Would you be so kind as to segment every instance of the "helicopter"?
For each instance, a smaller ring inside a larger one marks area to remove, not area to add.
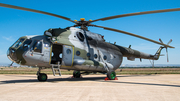
[[[20,37],[12,46],[10,46],[7,52],[7,56],[11,61],[21,65],[34,66],[38,67],[37,76],[38,81],[46,81],[48,77],[47,78],[47,74],[41,72],[42,69],[51,68],[54,76],[61,76],[61,69],[74,70],[73,75],[74,78],[80,78],[82,74],[87,73],[85,74],[92,73],[100,73],[107,74],[107,78],[110,80],[116,80],[116,74],[115,70],[119,68],[123,60],[123,57],[127,57],[128,60],[133,61],[137,58],[142,59],[158,60],[161,55],[161,50],[165,48],[167,55],[167,62],[168,60],[168,54],[167,49],[170,48],[175,48],[175,47],[168,45],[172,42],[172,38],[166,45],[160,38],[159,40],[160,42],[132,33],[116,29],[92,24],[93,22],[100,21],[104,21],[124,17],[139,15],[155,13],[169,12],[176,11],[180,11],[180,8],[169,9],[150,11],[140,12],[111,16],[94,20],[85,21],[85,18],[80,18],[80,21],[75,20],[59,15],[33,9],[27,8],[6,4],[0,3],[0,7],[3,7],[15,9],[28,11],[47,15],[56,17],[75,23],[73,26],[65,28],[51,28],[45,31],[44,30],[44,35],[24,36]],[[88,30],[88,27],[95,27],[102,28],[106,30],[114,31],[120,33],[125,34],[139,38],[161,45],[157,51],[154,55],[145,53],[132,49],[131,48],[131,44],[129,47],[125,47],[118,45],[115,43],[110,43],[105,41],[104,36],[96,33],[94,33]]]

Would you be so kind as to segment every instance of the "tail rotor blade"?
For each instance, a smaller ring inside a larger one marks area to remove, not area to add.
[[[169,62],[168,53],[168,49],[166,47],[166,52],[167,58],[167,62]]]
[[[168,45],[172,42],[172,38],[167,44]]]
[[[168,51],[167,47],[168,48],[169,47],[165,46],[163,47],[166,48],[167,61],[168,62],[169,62]],[[167,44],[168,45],[172,42],[172,38]],[[164,44],[162,40],[160,38],[159,41],[163,44]]]
[[[160,39],[158,40],[162,43],[164,42]]]

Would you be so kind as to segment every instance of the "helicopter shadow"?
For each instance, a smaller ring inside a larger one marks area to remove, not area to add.
[[[70,76],[66,78],[52,78],[47,80],[46,82],[54,82],[67,81],[71,81],[69,82],[73,81],[71,82],[76,81],[98,81],[96,82],[101,81],[103,80],[104,82],[104,80],[106,77],[107,76],[101,77],[86,77],[85,75],[81,78],[71,78],[71,76]],[[27,77],[31,77],[31,79],[16,80],[10,80],[0,81],[0,85],[3,84],[8,84],[23,83],[33,83],[40,82],[40,80],[39,82],[35,76],[34,78],[36,79],[32,79],[32,76],[24,76]],[[119,77],[133,77],[128,75],[126,76],[116,76]],[[8,76],[13,76],[15,75],[5,75]],[[23,77],[21,76],[15,76],[17,77]]]
[[[76,81],[97,81],[104,80],[105,77],[92,77],[78,78],[71,78],[71,75],[70,77],[64,78],[52,78],[47,80],[46,82],[53,82],[68,81],[73,81],[71,82]],[[36,79],[38,78],[34,79],[30,79],[18,80],[12,80],[0,81],[0,85],[3,84],[8,84],[23,83],[32,83],[41,82]]]
[[[77,83],[81,81],[88,81],[103,82],[116,83],[120,84],[124,84],[137,85],[145,85],[158,86],[173,87],[180,87],[180,85],[163,84],[155,83],[144,83],[140,82],[142,83],[136,82],[128,82],[109,80],[107,81],[103,80],[107,77],[106,76],[102,77],[91,77],[75,78],[71,78],[71,75],[70,77],[64,78],[57,78],[49,79],[45,82],[51,83],[55,83],[63,81],[67,81],[72,82],[76,81],[76,83]],[[41,83],[36,79],[26,79],[24,80],[12,80],[0,81],[0,85],[3,84],[10,84],[25,83]],[[118,79],[122,78],[137,76],[150,76],[148,75],[127,75],[123,76],[118,76],[117,75]]]

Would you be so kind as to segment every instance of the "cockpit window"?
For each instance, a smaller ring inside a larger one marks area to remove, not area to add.
[[[19,39],[18,39],[12,47],[13,48],[17,48],[22,44],[25,39],[23,38]]]
[[[30,47],[30,43],[31,45],[32,40],[28,39],[23,43],[23,50],[25,51],[29,49]]]
[[[34,52],[38,52],[41,53],[42,51],[42,42],[41,41],[37,41],[35,40],[31,49],[31,51],[34,50]]]

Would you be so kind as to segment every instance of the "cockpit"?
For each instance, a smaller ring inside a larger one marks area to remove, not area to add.
[[[40,36],[27,36],[19,38],[8,50],[7,53],[7,57],[12,61],[21,65],[36,66],[48,67],[50,63],[51,64],[62,64],[65,66],[70,66],[71,68],[73,61],[73,53],[74,49],[73,46],[65,45],[58,43],[52,43],[50,39],[43,35],[38,35]]]
[[[18,63],[21,61],[20,57],[22,57],[22,54],[29,49],[32,42],[32,40],[30,39],[24,38],[20,38],[8,49],[7,54],[8,58],[12,61]]]
[[[29,59],[42,61],[44,60],[40,60],[43,58],[40,59],[40,57],[44,55],[43,50],[43,46],[44,48],[44,50],[49,52],[50,53],[51,48],[50,48],[51,46],[44,36],[25,36],[20,38],[8,49],[7,53],[7,57],[12,61],[19,64],[25,64],[26,62],[25,58],[26,59]],[[44,43],[44,47],[43,45]],[[47,57],[49,57],[48,55]]]

